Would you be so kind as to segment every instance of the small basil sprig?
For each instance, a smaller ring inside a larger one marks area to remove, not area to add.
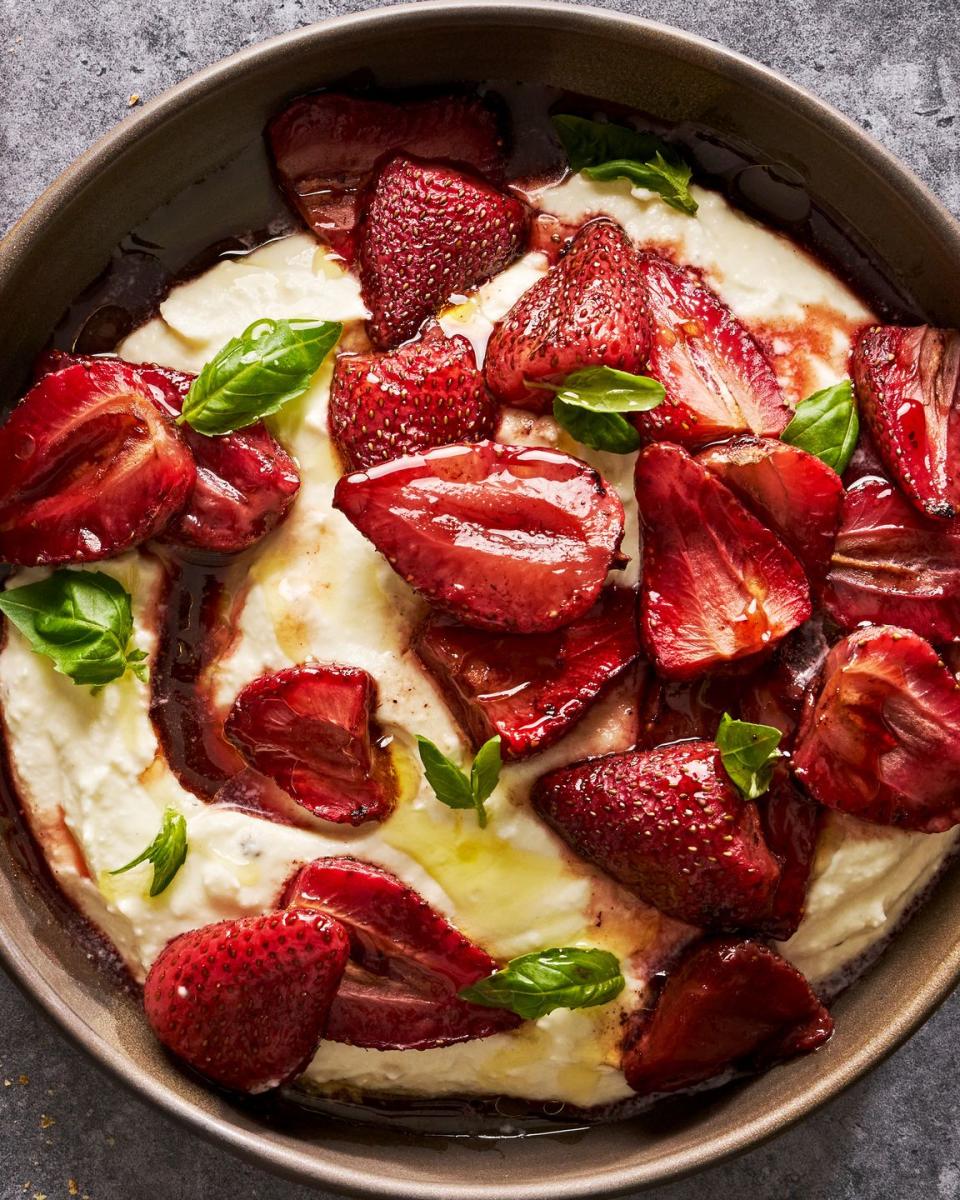
[[[435,744],[425,737],[417,735],[419,753],[426,777],[438,800],[452,809],[472,809],[476,811],[479,826],[485,829],[487,822],[485,803],[496,787],[501,767],[500,737],[496,736],[488,740],[477,753],[468,776],[438,749]]]
[[[277,320],[263,318],[250,325],[239,338],[232,339],[203,368],[191,385],[178,421],[207,436],[223,435],[235,431],[277,411],[283,406],[306,392],[315,373],[341,336],[342,324],[338,322],[307,320]]]
[[[859,434],[858,412],[851,381],[847,379],[816,392],[798,405],[793,417],[781,435],[781,439],[818,457],[840,475],[845,470],[856,447]]]
[[[559,1008],[577,1009],[604,1004],[616,997],[625,985],[618,959],[608,951],[573,947],[545,949],[515,958],[507,966],[459,992],[461,998],[475,1004],[510,1010],[527,1020],[536,1020]]]
[[[690,215],[696,214],[698,206],[690,191],[691,169],[674,148],[653,134],[643,133],[609,122],[598,122],[560,113],[552,118],[552,123],[562,143],[573,171],[582,171],[589,178],[602,181],[625,177],[636,185],[656,193],[670,206]]]
[[[554,417],[560,425],[578,441],[595,449],[616,453],[629,453],[638,449],[641,441],[637,432],[621,413],[649,411],[662,403],[665,394],[663,386],[654,379],[603,366],[580,369],[567,376],[561,384],[538,383],[530,385],[556,392],[553,407]]]
[[[108,873],[112,876],[123,874],[143,863],[149,862],[154,866],[149,895],[154,898],[167,888],[185,861],[188,850],[186,819],[174,809],[169,808],[164,811],[160,832],[143,852],[124,866]]]
[[[728,713],[724,713],[717,730],[716,741],[724,768],[732,781],[745,799],[752,800],[764,794],[769,789],[776,761],[782,756],[778,748],[782,736],[781,731],[771,726],[751,723],[733,719]]]
[[[63,569],[38,582],[0,592],[0,609],[25,637],[34,651],[50,658],[58,672],[68,676],[77,684],[91,686],[95,691],[131,670],[141,681],[146,679],[146,652],[128,648],[133,630],[131,597],[113,577],[101,572]]]

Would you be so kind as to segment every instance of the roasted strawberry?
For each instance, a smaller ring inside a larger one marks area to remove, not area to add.
[[[830,1038],[834,1022],[799,971],[774,952],[756,941],[719,938],[698,943],[669,972],[654,1009],[633,1016],[625,1037],[622,1065],[628,1084],[641,1095],[674,1092],[713,1080],[719,1082],[736,1072],[755,1071],[814,1050]]]
[[[621,563],[618,554],[623,532],[623,506],[615,491],[593,470],[577,459],[553,450],[482,442],[435,449],[341,477],[335,490],[334,505],[380,550],[399,574],[429,600],[471,627],[519,633],[547,632],[571,623],[595,603],[610,567]]]
[[[795,774],[809,793],[820,803],[878,824],[938,833],[960,823],[960,686],[928,643],[911,631],[884,625],[857,631],[834,646],[825,663],[819,693],[809,699],[794,751]]]
[[[768,912],[781,871],[763,840],[756,805],[741,798],[722,766],[718,748],[713,742],[699,741],[599,757],[553,771],[539,778],[531,794],[534,807],[574,850],[669,916],[708,928],[726,929],[753,924]]]
[[[644,571],[641,607],[642,631],[659,671],[669,678],[688,679],[721,665],[768,649],[811,615],[808,583],[797,560],[766,527],[759,522],[713,474],[678,446],[660,442],[644,449],[637,458],[635,481],[642,529]]]
[[[510,635],[474,630],[440,614],[431,614],[413,639],[416,652],[436,678],[455,715],[476,749],[496,734],[500,736],[502,757],[516,760],[532,755],[559,740],[585,713],[594,700],[635,661],[640,652],[636,623],[636,595],[632,589],[607,587],[591,610],[561,630],[542,634]]]
[[[647,255],[640,261],[652,334],[647,372],[665,386],[665,401],[655,409],[633,415],[637,429],[651,440],[670,440],[694,448],[741,432],[775,437],[785,428],[792,414],[770,365],[756,341],[719,298],[688,270],[655,255]]]
[[[349,950],[347,930],[321,912],[300,909],[227,920],[188,931],[169,942],[151,967],[144,988],[145,1012],[156,1036],[167,1048],[213,1082],[236,1091],[259,1093],[278,1086],[296,1076],[311,1059],[324,1032],[335,993],[343,975]]]
[[[773,726],[783,733],[780,749],[787,749],[792,745],[807,693],[816,682],[829,649],[822,614],[817,614],[786,637],[780,644],[769,661],[753,674],[741,689],[738,708],[740,717],[749,722]]]
[[[776,772],[770,791],[757,802],[766,845],[781,863],[781,874],[769,911],[756,927],[769,937],[784,941],[795,933],[803,916],[810,877],[824,810],[802,795],[792,784],[786,771],[782,769]]]
[[[0,427],[0,457],[6,466],[0,488],[0,561],[24,565],[91,561],[115,555],[161,532],[187,500],[197,476],[191,453],[175,428],[157,410],[149,383],[132,367],[113,359],[72,365],[41,378]]]
[[[657,679],[641,698],[640,713],[640,734],[636,748],[649,749],[679,741],[712,739],[725,712],[736,714],[745,685],[744,676],[732,673],[722,673],[691,680]]]
[[[839,522],[844,493],[840,477],[820,459],[795,446],[774,439],[744,436],[711,448],[697,456],[797,557],[811,580],[822,580],[827,571]]]
[[[358,261],[364,299],[371,315],[367,328],[371,339],[379,348],[394,347],[415,335],[425,320],[438,312],[451,297],[471,289],[506,267],[521,252],[527,219],[524,204],[481,179],[448,166],[397,156],[383,166],[370,194],[360,236]]]
[[[565,256],[547,274],[525,292],[495,328],[488,344],[484,367],[489,387],[503,402],[543,412],[551,408],[553,396],[549,390],[528,386],[532,382],[558,382],[582,367],[609,366],[637,374],[644,366],[651,341],[638,259],[632,244],[620,226],[606,217],[589,222],[577,234]]]
[[[861,414],[886,467],[915,506],[929,517],[950,519],[960,514],[960,332],[929,327],[873,326],[862,333],[854,347],[851,370]]]
[[[301,484],[296,465],[260,421],[237,432],[217,437],[206,437],[183,425],[180,431],[197,464],[196,482],[184,506],[159,537],[161,541],[218,555],[237,554],[257,542],[284,518]],[[157,407],[169,417],[177,417],[195,376],[153,364],[136,364],[136,371],[147,384]],[[94,364],[119,360],[102,357],[71,355],[61,351],[47,351],[38,361],[34,370],[37,378],[74,363]]]
[[[949,521],[921,516],[896,488],[883,479],[867,477],[854,482],[845,495],[842,520],[823,597],[825,609],[845,632],[865,623],[892,624],[908,628],[934,642],[949,642],[960,637],[960,520]]]
[[[384,354],[340,355],[336,362],[331,388],[329,418],[332,435],[349,469],[358,470],[411,453],[457,442],[489,437],[496,427],[497,407],[486,388],[469,341],[460,335],[448,339],[439,327],[433,327],[421,339]]]
[[[458,998],[457,992],[498,969],[494,960],[444,919],[423,898],[385,869],[350,858],[321,858],[302,868],[289,883],[280,902],[294,911],[320,910],[346,927],[350,936],[350,961],[331,1010],[325,1037],[331,1040],[374,1049],[424,1049],[480,1038],[517,1027],[521,1020],[510,1012],[470,1004]]]
[[[345,666],[308,663],[259,677],[241,690],[225,722],[224,733],[252,766],[276,782],[310,812],[329,821],[358,825],[369,820],[383,820],[394,804],[396,785],[389,754],[378,746],[380,735],[375,726],[376,684],[362,669]]]
[[[319,93],[298,98],[270,122],[266,133],[279,178],[288,199],[299,211],[309,228],[351,262],[355,253],[360,192],[379,162],[387,155],[401,151],[430,161],[456,162],[495,180],[503,174],[503,147],[495,115],[478,100],[461,96],[443,96],[423,101],[392,103],[332,93]]]

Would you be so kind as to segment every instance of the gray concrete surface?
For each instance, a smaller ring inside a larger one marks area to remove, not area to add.
[[[5,228],[77,153],[126,114],[132,96],[151,97],[191,72],[256,40],[340,12],[376,6],[361,0],[165,0],[153,6],[118,0],[0,0],[0,229]],[[960,3],[946,0],[611,0],[609,7],[636,12],[716,39],[783,72],[828,99],[866,127],[917,171],[956,214],[960,209]],[[62,1040],[6,979],[0,976],[0,1200],[78,1196],[96,1200],[261,1200],[307,1200],[313,1193],[259,1173],[175,1127],[123,1092]],[[956,996],[897,1055],[815,1117],[771,1144],[707,1174],[649,1193],[659,1200],[895,1200],[960,1198],[960,1130],[956,1102],[960,997]]]

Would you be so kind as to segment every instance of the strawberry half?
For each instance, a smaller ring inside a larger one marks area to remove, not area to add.
[[[457,992],[496,971],[497,963],[443,918],[423,898],[385,869],[350,858],[322,858],[303,867],[289,883],[280,902],[292,911],[321,911],[349,930],[350,960],[330,1013],[326,1034],[327,1039],[365,1048],[419,1050],[485,1037],[517,1027],[521,1020],[511,1012],[474,1005],[458,998]]]
[[[553,450],[505,445],[490,441],[439,448],[341,477],[334,492],[335,506],[382,552],[398,573],[429,600],[471,627],[519,633],[547,632],[571,623],[595,604],[609,569],[621,562],[618,556],[625,514],[618,496],[596,471],[574,458]]]
[[[45,376],[31,389],[0,428],[0,459],[5,465],[0,490],[0,561],[22,565],[93,561],[116,555],[161,532],[185,503],[196,481],[196,468],[190,451],[172,424],[158,412],[150,384],[138,370],[117,360],[79,362]]]
[[[651,440],[670,440],[694,448],[742,432],[775,437],[786,427],[792,414],[769,362],[753,337],[722,301],[691,272],[655,255],[643,256],[641,269],[652,334],[647,372],[665,387],[665,401],[655,409],[633,415],[637,429]]]
[[[826,659],[819,693],[809,698],[794,752],[795,775],[818,802],[878,824],[939,833],[960,823],[960,686],[929,643],[908,630],[885,626],[862,629],[838,643]]]
[[[391,348],[414,336],[427,318],[436,314],[453,296],[467,291],[504,269],[522,250],[528,212],[520,201],[477,177],[445,165],[423,162],[400,156],[391,159],[381,170],[369,196],[359,242],[358,261],[364,300],[371,314],[367,327],[370,338],[378,348]]]
[[[791,964],[758,942],[723,938],[697,943],[669,973],[654,1008],[632,1018],[624,1042],[622,1065],[628,1084],[641,1095],[679,1091],[738,1072],[755,1071],[814,1050],[830,1039],[834,1022],[805,979]]]
[[[239,1092],[260,1093],[293,1079],[309,1063],[325,1030],[330,1009],[347,961],[349,942],[346,929],[320,912],[298,910],[228,920],[188,931],[169,942],[151,967],[144,986],[145,1013],[156,1036],[167,1048],[214,1083]]]
[[[679,446],[659,442],[644,449],[637,458],[635,481],[642,530],[644,571],[641,607],[642,632],[659,671],[671,678],[686,679],[771,647],[811,615],[808,583],[798,562],[770,530],[760,523],[712,473]]]
[[[366,671],[353,667],[308,663],[259,677],[240,691],[224,725],[224,733],[251,765],[270,778],[316,816],[333,822],[357,825],[373,820],[383,820],[392,809],[397,785],[388,753],[379,746],[380,734],[375,725],[376,685]]]
[[[852,360],[852,374],[861,414],[885,466],[915,506],[928,516],[949,519],[960,514],[960,332],[927,327],[874,326],[862,333],[855,345]]]
[[[495,180],[503,175],[503,147],[495,114],[476,99],[459,96],[442,96],[430,100],[396,103],[359,98],[336,93],[321,93],[298,98],[268,124],[267,137],[281,186],[310,229],[349,261],[354,258],[359,210],[359,193],[385,155],[401,151],[427,160],[459,163]]]
[[[775,439],[746,436],[712,447],[698,455],[698,460],[716,475],[797,557],[811,580],[822,580],[828,569],[840,518],[844,493],[840,477],[820,459],[799,448]]]
[[[757,802],[766,844],[781,864],[780,878],[768,912],[757,926],[766,936],[785,941],[797,931],[805,910],[806,898],[824,810],[806,798],[793,786],[785,770],[777,770],[769,792]]]
[[[699,741],[599,757],[553,771],[538,779],[531,796],[535,808],[572,848],[646,901],[674,918],[704,927],[727,929],[755,923],[767,913],[780,875],[779,866],[764,842],[756,805],[741,798],[721,764],[719,751],[713,742]]]
[[[411,453],[451,443],[485,438],[493,434],[497,421],[497,407],[486,388],[469,341],[460,335],[448,339],[439,327],[433,327],[421,339],[384,354],[340,355],[336,360],[330,394],[329,417],[331,433],[349,469],[358,470]]]
[[[261,421],[236,432],[218,437],[205,437],[184,424],[179,431],[193,455],[197,467],[196,480],[187,501],[160,536],[163,542],[219,555],[237,554],[255,544],[284,519],[299,489],[300,479],[296,464],[279,445]],[[135,369],[147,384],[157,408],[169,417],[177,417],[195,376],[153,364],[136,364]],[[119,360],[49,351],[38,360],[35,371],[38,378],[74,363],[95,364]]]
[[[564,257],[542,278],[526,291],[496,326],[489,341],[484,366],[488,386],[503,402],[543,413],[552,407],[552,392],[528,386],[529,382],[560,382],[569,374],[584,367],[607,366],[638,374],[643,369],[651,340],[638,258],[630,240],[621,227],[607,217],[590,221],[577,233]]]
[[[945,643],[960,638],[960,521],[946,521],[923,516],[886,480],[868,476],[851,485],[845,496],[841,526],[838,534],[823,600],[827,612],[846,633],[865,622],[903,626],[934,642]]]
[[[502,757],[515,760],[527,757],[555,743],[583,716],[594,700],[638,658],[640,651],[636,623],[636,595],[631,589],[607,587],[591,610],[561,630],[550,633],[519,635],[489,633],[469,628],[441,614],[431,614],[414,637],[414,649],[440,685],[447,702],[476,750],[492,736],[500,735]]]

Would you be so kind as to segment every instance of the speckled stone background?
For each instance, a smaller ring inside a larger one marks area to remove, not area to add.
[[[0,229],[5,229],[55,175],[95,138],[124,117],[136,96],[148,99],[198,68],[264,37],[338,13],[376,5],[359,0],[163,0],[154,6],[117,0],[0,0]],[[710,37],[779,70],[837,105],[903,158],[957,214],[960,210],[960,0],[613,0],[611,7],[658,19]],[[107,1079],[63,1040],[6,979],[0,976],[0,1200],[45,1200],[76,1195],[91,1200],[305,1200],[318,1194],[260,1173],[170,1124]],[[903,1200],[960,1198],[960,1119],[957,1106],[960,997],[954,996],[912,1041],[873,1074],[804,1124],[757,1151],[698,1177],[647,1194],[662,1200]]]

